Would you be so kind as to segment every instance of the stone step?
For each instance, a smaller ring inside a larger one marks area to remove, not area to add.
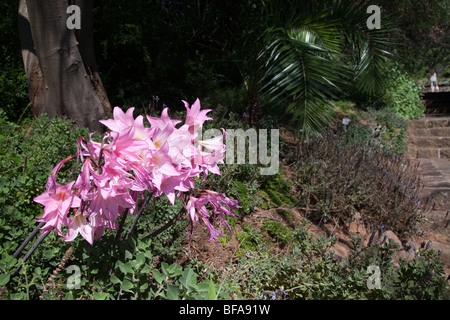
[[[447,210],[432,210],[422,214],[425,219],[422,223],[428,224],[428,230],[438,231],[442,234],[447,236],[450,243],[450,212]]]
[[[410,147],[415,148],[437,148],[435,149],[442,148],[450,148],[450,136],[432,136],[428,137],[407,137],[407,142]]]
[[[445,137],[449,136],[450,138],[450,126],[448,127],[440,127],[424,128],[408,127],[405,134],[408,139],[410,138],[412,139],[416,137]]]
[[[421,202],[424,203],[427,201],[428,197],[430,197],[430,200],[433,205],[432,209],[434,210],[438,210],[445,211],[450,210],[450,204],[449,200],[450,188],[440,187],[433,188],[431,187],[429,188],[424,188],[421,195]]]
[[[408,121],[408,127],[413,128],[417,128],[426,129],[440,127],[449,127],[450,125],[450,118],[446,117],[426,117],[416,120],[412,120]]]
[[[408,149],[408,155],[410,158],[417,159],[450,159],[450,148],[423,148],[411,147],[411,144]]]

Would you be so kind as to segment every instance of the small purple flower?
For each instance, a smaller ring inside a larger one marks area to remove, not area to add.
[[[261,290],[260,298],[266,300],[267,297],[266,296],[264,293],[264,290]]]

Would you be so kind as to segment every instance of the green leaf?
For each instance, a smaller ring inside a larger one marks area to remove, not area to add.
[[[152,267],[148,264],[145,264],[141,270],[140,273],[142,274],[146,274],[150,272],[151,268]]]
[[[111,275],[110,280],[113,284],[117,284],[122,282],[121,281],[117,276],[113,275]]]
[[[204,300],[205,300],[209,299],[210,287],[209,281],[204,281],[197,285],[196,290],[199,294],[201,298],[199,299]]]
[[[153,269],[152,272],[152,274],[155,280],[160,284],[163,282],[164,278],[163,274],[158,270],[157,269]]]
[[[184,270],[182,277],[180,279],[180,283],[187,289],[189,289],[191,287],[195,287],[197,283],[197,275],[191,268],[187,268],[189,269]]]
[[[141,288],[139,288],[141,292],[145,291],[149,286],[148,283],[144,283],[144,284],[139,287]]]
[[[118,260],[117,265],[122,273],[127,274],[133,274],[133,270],[129,264],[130,263],[126,263],[126,264]]]
[[[216,300],[217,296],[215,288],[215,285],[211,278],[209,281],[209,289],[208,300]]]
[[[47,250],[44,254],[45,258],[50,259],[54,257],[54,250]]]
[[[10,275],[8,274],[1,274],[0,277],[0,286],[6,285],[9,281],[10,279]]]
[[[72,291],[69,291],[64,298],[64,300],[74,300],[74,297]]]
[[[109,293],[103,293],[96,291],[93,294],[93,298],[96,300],[105,300],[109,298]]]
[[[17,293],[11,294],[11,300],[25,300],[27,297],[25,292],[21,292]]]
[[[169,276],[168,268],[169,266],[166,262],[162,262],[161,265],[161,269],[164,275]]]
[[[132,259],[133,255],[127,250],[125,250],[125,258],[128,259]]]
[[[175,277],[181,274],[182,274],[182,267],[180,265],[173,263],[175,264],[170,265],[167,271],[168,271],[171,277]]]
[[[145,258],[146,260],[144,253],[138,253],[136,257],[136,267],[138,267],[144,264],[145,262]]]
[[[128,292],[132,292],[133,284],[133,283],[128,280],[123,280],[125,281],[122,281],[121,285],[121,289],[124,291]]]
[[[166,298],[170,300],[180,300],[179,293],[180,295],[180,290],[177,286],[173,285],[168,285],[166,291]]]
[[[150,252],[152,251],[145,251],[144,254],[148,259],[152,259],[153,257],[152,253]]]

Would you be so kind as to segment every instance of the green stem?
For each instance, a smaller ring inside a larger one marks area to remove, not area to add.
[[[33,245],[24,257],[22,261],[16,269],[14,273],[14,275],[18,275],[16,274],[21,270],[22,266],[22,264],[28,260],[29,258],[34,252],[42,241],[50,234],[51,230],[47,230],[49,231],[44,232]]]
[[[155,237],[167,229],[175,223],[181,216],[181,215],[183,212],[184,206],[175,217],[174,217],[167,223],[162,227],[149,235],[143,238],[143,240]]]

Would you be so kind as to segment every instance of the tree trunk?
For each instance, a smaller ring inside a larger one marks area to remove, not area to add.
[[[71,3],[80,7],[81,13],[81,20],[82,24],[81,29],[76,29],[75,34],[79,44],[79,48],[83,61],[85,69],[90,80],[107,114],[111,114],[112,111],[110,103],[98,72],[98,68],[95,57],[94,44],[94,37],[93,14],[92,16],[93,8],[93,0],[72,0]]]
[[[111,108],[97,72],[93,51],[91,1],[77,1],[82,13],[81,28],[78,32],[81,40],[79,49],[75,31],[67,28],[66,23],[69,16],[66,12],[68,5],[68,1],[54,0],[25,0],[28,11],[29,23],[35,52],[43,79],[44,90],[31,94],[39,96],[36,100],[40,101],[40,95],[44,95],[42,107],[33,104],[34,114],[46,113],[51,117],[55,117],[72,120],[74,124],[87,127],[92,131],[101,131],[102,127],[98,120],[103,119],[110,114]],[[83,51],[86,56],[82,56],[81,46]],[[85,24],[87,30],[82,30]],[[20,33],[26,35],[25,30]]]
[[[21,50],[24,67],[27,79],[28,96],[32,106],[33,113],[36,117],[44,111],[44,99],[45,98],[44,81],[34,46],[29,20],[28,12],[26,4],[26,0],[19,0],[18,28],[22,50]]]

